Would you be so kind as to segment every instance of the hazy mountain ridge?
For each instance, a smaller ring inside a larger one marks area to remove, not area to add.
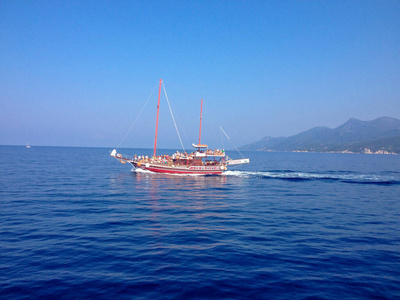
[[[298,134],[288,137],[266,137],[257,142],[241,147],[242,150],[269,151],[293,151],[316,152],[336,152],[359,153],[379,153],[386,154],[391,153],[400,154],[400,120],[389,117],[381,117],[371,121],[363,121],[352,118],[345,123],[336,128],[332,129],[327,127],[316,127]]]

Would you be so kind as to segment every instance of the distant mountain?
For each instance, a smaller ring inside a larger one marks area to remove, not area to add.
[[[304,132],[288,137],[266,137],[257,142],[241,147],[242,150],[271,151],[293,151],[316,152],[338,152],[361,153],[393,153],[400,154],[400,120],[389,117],[381,117],[371,121],[363,121],[352,118],[342,125],[334,129],[326,127],[316,127]]]

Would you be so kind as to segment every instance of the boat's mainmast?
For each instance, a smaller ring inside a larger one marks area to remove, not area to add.
[[[157,113],[156,124],[155,137],[154,148],[154,152],[153,156],[156,156],[157,137],[158,129],[159,110],[160,102],[161,87],[162,83],[162,79],[160,79],[159,90],[158,96]]]

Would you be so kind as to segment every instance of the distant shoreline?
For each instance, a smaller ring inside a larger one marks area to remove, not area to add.
[[[346,150],[344,151],[328,151],[324,152],[318,151],[296,150],[290,151],[280,151],[272,150],[268,149],[270,150],[242,150],[244,151],[248,151],[267,152],[274,152],[279,153],[277,152],[297,153],[327,153],[346,154],[363,154],[382,155],[399,155],[399,153],[385,151],[383,150],[379,150],[374,152],[369,149],[366,149],[370,151],[360,152],[354,152]]]

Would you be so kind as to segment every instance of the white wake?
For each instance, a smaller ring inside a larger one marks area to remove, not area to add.
[[[347,174],[329,173],[316,173],[310,172],[288,171],[270,171],[254,172],[248,171],[227,171],[222,174],[228,176],[232,176],[246,178],[252,178],[250,177],[259,178],[284,179],[291,180],[327,180],[365,183],[380,183],[391,182],[395,183],[400,182],[400,178],[396,178],[392,176],[384,176],[376,174],[357,174],[351,173]]]

